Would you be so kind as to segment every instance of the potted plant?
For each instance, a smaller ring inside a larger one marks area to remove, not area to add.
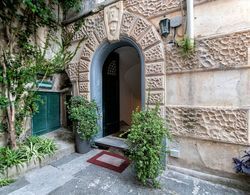
[[[133,162],[134,167],[137,178],[142,184],[157,187],[159,186],[159,182],[156,179],[164,168],[162,161],[164,155],[166,155],[166,149],[162,141],[166,138],[171,139],[171,135],[167,128],[165,128],[164,120],[162,118],[159,113],[159,105],[154,108],[147,108],[141,111],[137,110],[133,112],[132,117],[132,123],[131,128],[129,131],[128,138],[127,142],[129,147],[129,157]]]
[[[68,106],[68,108],[69,116],[73,123],[73,130],[75,134],[76,148],[77,152],[82,154],[86,153],[91,150],[90,140],[97,134],[98,130],[98,118],[99,118],[97,106],[95,102],[93,101],[89,101],[83,97],[81,96],[75,96],[70,99]]]

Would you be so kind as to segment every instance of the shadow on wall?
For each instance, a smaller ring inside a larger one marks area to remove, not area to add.
[[[141,107],[141,71],[140,58],[136,50],[132,47],[125,46],[127,47],[122,47],[116,50],[117,53],[119,53],[120,59],[120,121],[124,121],[128,124],[130,125],[131,123],[131,115],[132,111],[136,109],[136,107]]]

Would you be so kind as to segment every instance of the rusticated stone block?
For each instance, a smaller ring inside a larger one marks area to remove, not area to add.
[[[146,31],[149,27],[148,21],[147,23],[146,20],[139,18],[136,22],[133,29],[131,33],[131,36],[136,40],[138,40],[141,35],[142,37],[142,34],[146,32]]]
[[[88,48],[85,46],[82,48],[81,59],[85,59],[86,60],[91,61],[92,57],[93,51],[92,51]]]
[[[154,63],[149,63],[145,64],[145,74],[148,75],[163,75],[164,73],[164,62],[158,62]]]
[[[160,43],[156,45],[152,47],[151,47],[147,50],[144,52],[145,57],[145,61],[148,62],[152,62],[164,60],[163,51],[163,47],[161,43]]]
[[[71,81],[75,81],[78,80],[78,63],[72,63],[68,65],[67,72]]]
[[[105,38],[106,39],[107,38],[107,34],[105,29],[104,18],[104,14],[103,11],[99,12],[99,14],[94,15],[96,16],[95,21],[95,26],[93,28],[97,38],[99,42],[103,42]]]
[[[82,92],[89,92],[89,82],[79,82],[79,91]]]
[[[83,59],[80,59],[79,66],[79,72],[88,72],[89,70],[89,63],[91,63]]]
[[[84,73],[79,73],[79,81],[89,81],[89,73],[87,72],[82,72]]]
[[[164,76],[160,76],[156,77],[146,77],[146,89],[149,90],[164,89]]]
[[[90,33],[89,35],[88,33],[87,41],[86,39],[85,45],[93,51],[95,51],[99,43],[98,42],[94,34],[95,33]]]
[[[221,108],[199,107],[179,107],[170,106],[166,108],[166,121],[169,128],[174,135],[209,140],[213,140],[222,142],[226,142],[238,144],[249,144],[248,135],[248,109],[237,109]]]
[[[243,32],[239,32],[212,38],[197,40],[196,47],[196,52],[191,56],[185,59],[181,54],[180,49],[176,47],[171,49],[166,47],[166,73],[174,73],[186,71],[197,71],[219,69],[226,69],[240,67],[247,65],[248,55],[247,56],[248,45],[250,45],[250,31],[245,31]]]
[[[163,104],[164,102],[164,92],[162,91],[153,92],[151,91],[150,93],[146,92],[146,104],[153,105],[159,104]]]
[[[156,29],[151,28],[141,39],[139,42],[142,48],[143,49],[144,49],[155,44],[158,40],[159,41],[158,35],[156,31],[154,30]]]
[[[125,0],[125,5],[129,11],[143,15],[145,17],[150,17],[158,15],[161,13],[171,10],[176,9],[180,7],[180,0],[171,0],[173,1],[165,0],[156,0],[152,1],[144,0],[136,0],[138,1],[132,0],[127,0],[126,2]]]
[[[74,32],[74,27],[74,24],[73,23],[71,24],[66,27],[69,32],[74,33],[74,35],[72,39],[73,42],[76,41],[80,40],[87,37],[85,36],[87,35],[85,30],[83,29],[85,28],[80,28],[77,32]]]
[[[132,14],[128,12],[125,12],[123,16],[123,18],[121,28],[121,34],[129,35],[132,27],[133,27],[134,24],[137,18],[138,17],[136,17]]]
[[[179,0],[134,0],[127,0],[124,2],[127,10],[134,13],[137,13],[145,17],[151,18],[154,17],[171,12],[181,9],[181,1]],[[212,0],[195,0],[194,3],[197,4],[203,3]]]

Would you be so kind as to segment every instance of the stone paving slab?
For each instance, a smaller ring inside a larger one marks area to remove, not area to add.
[[[129,194],[134,195],[189,195],[246,195],[250,193],[205,181],[170,170],[164,171],[162,175],[159,177],[161,184],[161,189],[152,189],[142,186],[136,181],[133,169],[129,166],[123,173],[119,173],[85,162],[90,158],[100,152],[100,150],[93,150],[84,155],[74,154],[57,161],[40,169],[34,170],[26,174],[24,178],[22,178],[13,184],[9,186],[0,189],[0,194],[3,195],[7,194],[14,195],[47,195],[45,194],[55,195],[125,195]]]
[[[167,171],[160,177],[161,185],[161,189],[152,189],[142,186],[135,180],[135,176],[132,171],[131,167],[127,169],[121,174],[113,172],[107,169],[97,167],[92,164],[85,169],[76,174],[74,179],[66,183],[66,184],[51,192],[50,195],[59,195],[63,194],[74,195],[123,195],[129,194],[134,195],[140,194],[145,195],[179,195],[204,195],[224,195],[242,195],[246,194],[245,192],[238,190],[219,185],[214,184],[171,171]]]
[[[81,154],[76,153],[72,153],[74,154],[71,154],[67,156],[65,156],[65,157],[51,163],[49,164],[54,167],[58,167],[71,161],[81,156]]]
[[[22,177],[18,179],[15,183],[11,184],[8,186],[0,188],[0,194],[10,194],[10,193],[19,189],[29,184],[29,182],[23,177]]]

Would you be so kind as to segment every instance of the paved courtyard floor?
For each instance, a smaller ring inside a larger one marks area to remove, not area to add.
[[[144,187],[137,183],[131,168],[129,166],[123,173],[119,173],[100,167],[91,164],[85,161],[87,160],[99,152],[99,150],[93,150],[86,155],[81,155],[74,153],[50,164],[40,169],[33,170],[9,186],[0,188],[0,194],[2,195],[6,194],[15,195],[46,195],[44,194],[58,195],[125,195],[129,194],[134,195],[159,195],[163,194],[184,195],[238,195],[249,194],[239,190],[208,182],[172,171],[166,171],[160,176],[161,188],[159,189],[152,189]]]

